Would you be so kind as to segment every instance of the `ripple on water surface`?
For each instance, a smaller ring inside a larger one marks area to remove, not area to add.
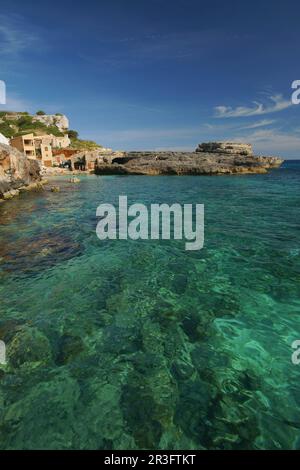
[[[59,193],[30,194],[0,206],[0,336],[7,344],[8,365],[0,368],[0,446],[4,449],[58,448],[63,449],[198,449],[299,448],[300,406],[300,368],[291,363],[291,342],[300,337],[299,300],[299,251],[300,165],[286,163],[283,168],[264,175],[237,177],[82,177],[80,185],[72,185],[62,178],[54,183],[62,186]],[[186,252],[181,241],[99,241],[96,236],[96,207],[102,202],[117,203],[119,194],[127,194],[129,202],[205,203],[205,245],[200,252]]]

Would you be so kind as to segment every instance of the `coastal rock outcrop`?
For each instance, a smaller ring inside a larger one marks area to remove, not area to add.
[[[252,155],[252,148],[250,144],[239,144],[224,142],[226,143],[210,143],[200,144],[195,152],[175,152],[171,151],[157,152],[126,152],[120,157],[113,158],[109,161],[105,162],[99,162],[95,171],[96,174],[132,174],[155,175],[203,175],[261,173],[266,173],[269,169],[278,167],[282,164],[283,159],[276,157],[268,157]]]
[[[197,146],[196,152],[203,152],[216,153],[226,154],[249,155],[253,155],[252,144],[233,142],[225,141],[223,142],[212,142],[202,143]]]
[[[35,185],[41,181],[40,173],[40,168],[39,163],[35,160],[28,159],[25,155],[12,147],[4,144],[0,144],[0,199],[10,199],[9,194],[12,197],[18,194],[20,189],[25,188],[32,184]]]

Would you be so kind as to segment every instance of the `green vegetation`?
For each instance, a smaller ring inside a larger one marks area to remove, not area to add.
[[[7,138],[11,138],[15,136],[15,131],[13,127],[12,128],[8,121],[5,121],[0,123],[0,133],[4,135]]]
[[[65,135],[63,134],[54,123],[52,126],[47,126],[43,123],[38,121],[34,121],[34,116],[32,116],[26,112],[19,112],[17,113],[4,111],[0,111],[0,132],[9,139],[18,136],[32,133],[35,135],[51,134],[58,137]],[[102,147],[102,146],[93,141],[79,139],[79,134],[75,129],[67,131],[71,141],[71,148],[81,150],[95,150]],[[37,111],[36,115],[45,115],[44,111]],[[61,113],[56,113],[56,116],[61,116]]]
[[[77,131],[73,130],[69,130],[68,133],[70,139],[78,139],[78,135],[79,135]]]
[[[21,135],[32,133],[36,135],[48,134],[52,134],[58,137],[64,135],[55,125],[51,126],[47,126],[41,122],[34,122],[33,117],[26,113],[17,113],[22,114],[21,118],[12,120],[12,119],[7,120],[5,117],[8,113],[4,112],[1,112],[0,117],[4,122],[0,122],[0,131],[5,137],[10,138]]]
[[[101,148],[102,146],[93,141],[88,140],[84,140],[71,138],[71,148],[82,150],[95,150]]]

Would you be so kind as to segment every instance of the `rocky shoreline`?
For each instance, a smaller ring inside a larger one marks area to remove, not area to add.
[[[95,173],[100,175],[107,174],[123,174],[146,175],[210,175],[233,174],[265,173],[270,169],[279,167],[282,163],[283,159],[276,157],[265,157],[261,156],[221,153],[207,152],[129,152],[122,157],[116,158],[107,163],[98,163]]]
[[[39,163],[35,160],[29,159],[22,153],[8,145],[4,144],[0,144],[0,203],[19,195],[22,192],[42,189],[45,182],[41,176]]]
[[[224,142],[210,142],[200,144],[194,152],[162,151],[158,152],[152,151],[113,152],[102,155],[97,155],[95,167],[94,173],[98,175],[202,175],[262,174],[273,168],[277,168],[282,164],[283,159],[271,156],[259,156],[253,155],[251,144]],[[44,178],[50,176],[86,174],[90,172],[71,171],[61,168],[47,168],[42,170],[37,160],[30,159],[16,149],[4,144],[0,144],[0,202],[10,199],[25,191],[36,190],[41,190],[46,182]]]

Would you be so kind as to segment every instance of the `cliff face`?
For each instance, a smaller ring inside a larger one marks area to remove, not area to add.
[[[201,175],[251,173],[266,173],[269,169],[278,167],[282,164],[283,160],[277,157],[264,157],[226,152],[218,151],[216,152],[132,152],[124,153],[124,157],[114,158],[111,162],[103,163],[99,163],[95,173],[98,174],[133,174],[156,175],[172,174],[177,175]]]
[[[9,198],[9,194],[14,195],[16,191],[21,188],[40,181],[40,168],[37,161],[28,159],[26,156],[17,150],[5,144],[0,144],[0,199]]]
[[[47,126],[56,126],[59,130],[63,132],[67,130],[69,127],[69,122],[68,118],[64,115],[37,115],[33,117],[33,122],[39,121]]]

